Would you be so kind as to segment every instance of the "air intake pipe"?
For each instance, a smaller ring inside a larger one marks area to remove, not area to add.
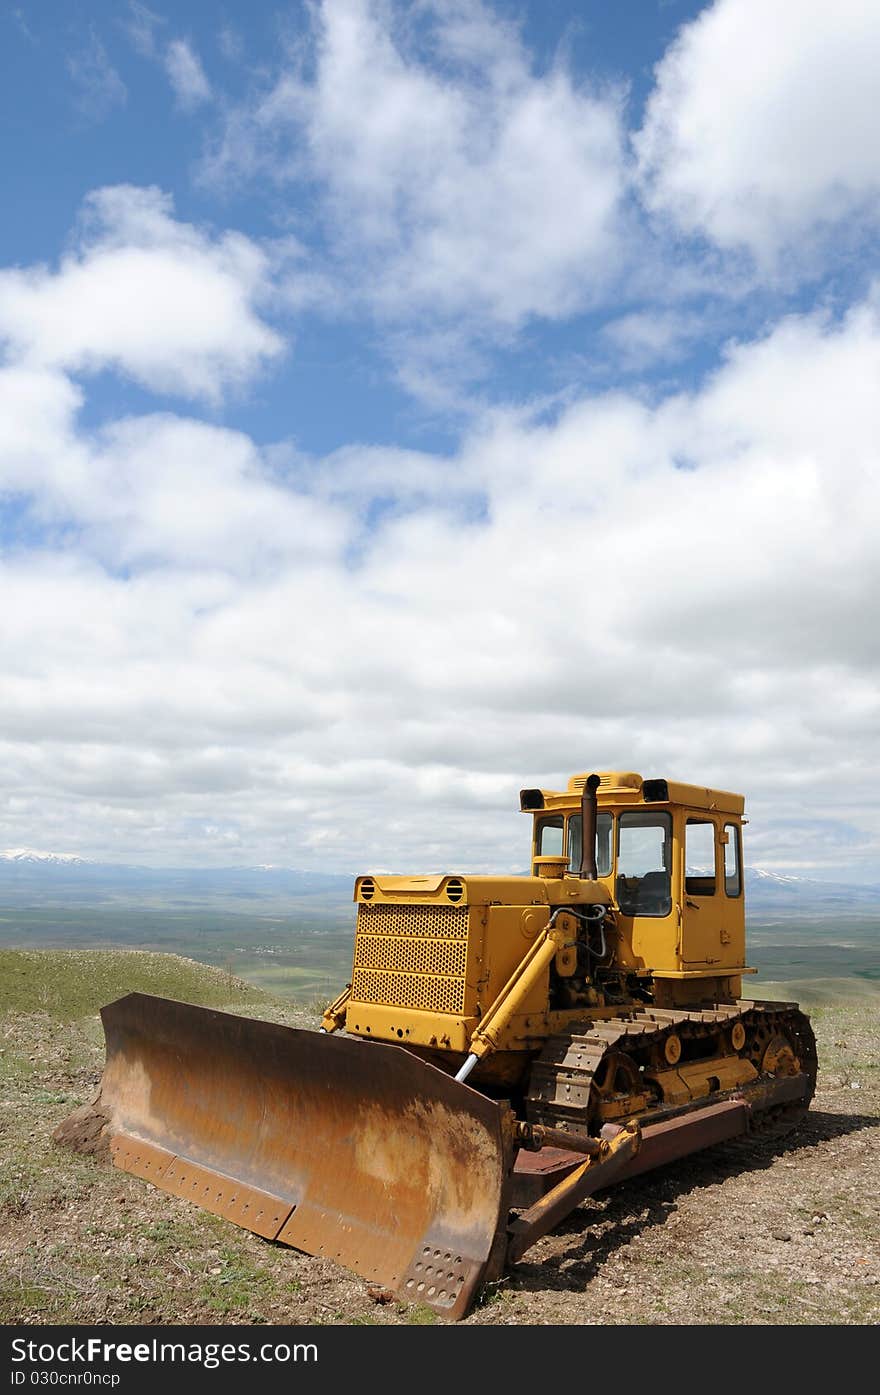
[[[597,800],[596,792],[600,783],[600,775],[592,774],[587,777],[584,784],[581,803],[582,829],[582,848],[579,874],[581,878],[593,881],[597,880],[596,846]]]

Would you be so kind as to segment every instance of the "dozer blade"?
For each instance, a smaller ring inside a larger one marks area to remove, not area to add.
[[[107,1058],[98,1097],[59,1126],[55,1139],[84,1152],[109,1151],[116,1166],[263,1236],[336,1261],[408,1302],[422,1302],[451,1320],[467,1313],[481,1285],[502,1273],[514,1146],[512,1113],[399,1047],[324,1035],[136,993],[102,1008]]]

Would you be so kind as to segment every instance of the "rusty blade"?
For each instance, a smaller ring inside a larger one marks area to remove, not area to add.
[[[94,1151],[96,1131],[105,1137],[116,1165],[261,1235],[337,1261],[409,1302],[423,1302],[448,1319],[465,1314],[482,1283],[501,1274],[514,1150],[512,1113],[506,1105],[493,1102],[399,1047],[322,1035],[141,994],[132,994],[101,1009],[108,1055],[97,1101],[59,1126],[58,1140]]]

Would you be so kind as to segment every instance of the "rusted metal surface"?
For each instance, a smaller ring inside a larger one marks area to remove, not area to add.
[[[622,1181],[683,1158],[694,1152],[726,1141],[750,1130],[762,1115],[802,1103],[809,1095],[811,1083],[808,1076],[801,1074],[758,1082],[742,1092],[739,1097],[701,1106],[642,1127],[642,1142],[637,1154],[613,1180]],[[516,1208],[529,1206],[581,1166],[582,1153],[573,1148],[553,1147],[536,1154],[520,1150],[515,1163],[511,1204]],[[620,1125],[608,1124],[602,1128],[602,1137],[611,1141],[620,1131]]]
[[[456,1319],[466,1313],[482,1283],[500,1273],[514,1150],[512,1113],[507,1106],[489,1100],[401,1048],[303,1031],[134,993],[101,1010],[108,1053],[100,1094],[90,1112],[107,1136],[117,1165],[240,1225],[313,1254],[333,1258],[373,1282]],[[75,1132],[88,1136],[90,1128],[80,1117]]]
[[[289,1200],[272,1194],[256,1187],[223,1177],[215,1171],[177,1156],[170,1164],[158,1184],[164,1189],[258,1234],[267,1239],[281,1239],[281,1229],[292,1212]]]
[[[739,1092],[749,1104],[753,1112],[760,1117],[761,1111],[772,1112],[794,1106],[801,1106],[805,1109],[811,1099],[814,1087],[814,1077],[804,1072],[774,1079],[761,1079]]]
[[[643,1126],[639,1151],[613,1179],[619,1181],[638,1175],[740,1134],[748,1128],[749,1109],[744,1100],[734,1100],[706,1106],[664,1121]],[[545,1150],[549,1155],[541,1168],[536,1162],[545,1156],[543,1152],[535,1157],[522,1152],[518,1155],[514,1172],[514,1205],[522,1205],[528,1197],[544,1195],[581,1165],[581,1153],[554,1148]],[[605,1124],[601,1137],[611,1141],[622,1131],[618,1124]]]
[[[640,1146],[640,1133],[638,1125],[632,1123],[616,1132],[604,1156],[590,1157],[525,1212],[509,1223],[508,1261],[513,1264],[537,1241],[574,1210],[586,1197],[618,1180],[631,1160],[637,1156]]]
[[[516,1125],[516,1140],[525,1149],[544,1151],[548,1148],[563,1148],[585,1155],[597,1155],[603,1151],[601,1140],[592,1137],[575,1135],[560,1129],[531,1124],[526,1121],[518,1121]]]
[[[642,1146],[637,1155],[631,1158],[615,1180],[622,1181],[684,1157],[694,1152],[726,1141],[747,1131],[749,1124],[749,1107],[744,1100],[727,1100],[645,1127],[642,1131]],[[606,1125],[602,1135],[612,1139],[617,1130],[615,1125]]]
[[[123,1133],[112,1133],[110,1137],[110,1153],[114,1166],[144,1180],[159,1184],[175,1159],[175,1154],[167,1149]]]
[[[570,1150],[556,1147],[546,1147],[537,1153],[521,1149],[516,1158],[512,1182],[511,1206],[515,1209],[526,1209],[531,1206],[564,1178],[581,1165],[584,1156]]]

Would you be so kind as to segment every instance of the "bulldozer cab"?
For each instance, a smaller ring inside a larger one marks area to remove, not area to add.
[[[612,896],[622,934],[621,962],[634,971],[683,980],[744,973],[745,931],[741,835],[744,802],[741,795],[657,779],[647,780],[634,773],[606,772],[598,775],[595,854],[596,875]],[[577,874],[582,860],[582,796],[587,775],[575,775],[565,791],[523,790],[520,807],[534,815],[532,850],[533,874],[539,874],[542,859],[556,854],[571,874]]]

